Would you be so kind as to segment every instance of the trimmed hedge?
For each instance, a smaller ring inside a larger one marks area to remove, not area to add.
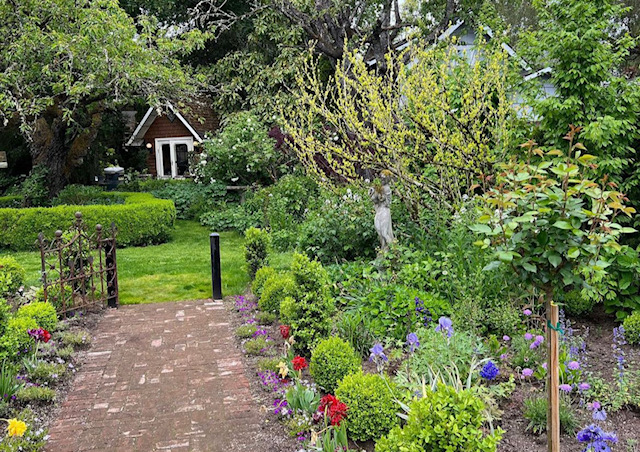
[[[65,230],[69,228],[75,219],[75,213],[79,211],[83,214],[83,219],[89,228],[94,228],[96,224],[102,224],[106,229],[114,221],[118,230],[117,241],[119,246],[143,245],[167,241],[177,215],[173,201],[157,199],[148,193],[109,192],[108,196],[124,198],[125,204],[75,206],[63,205],[47,208],[0,208],[0,248],[8,248],[14,250],[35,250],[38,233],[42,232],[51,239],[57,229]]]

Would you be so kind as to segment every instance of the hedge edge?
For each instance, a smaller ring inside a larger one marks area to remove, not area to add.
[[[94,228],[97,223],[107,227],[114,221],[118,230],[117,241],[119,246],[130,246],[160,243],[168,240],[170,232],[174,226],[176,211],[173,201],[158,199],[147,193],[112,192],[113,196],[119,196],[125,199],[125,204],[76,206],[72,205],[62,205],[54,207],[19,208],[0,208],[0,248],[15,250],[32,250],[36,248],[36,243],[39,232],[44,232],[46,237],[52,238],[56,229],[66,230],[71,226],[75,218],[75,213],[79,211],[83,214],[83,219],[89,228]]]

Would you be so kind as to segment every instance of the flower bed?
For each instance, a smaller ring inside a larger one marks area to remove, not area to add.
[[[128,193],[112,192],[103,194],[107,197],[124,198],[124,204],[75,206],[71,205],[62,205],[54,207],[20,208],[0,208],[0,248],[8,248],[14,250],[31,250],[35,248],[39,232],[43,232],[48,237],[53,237],[55,230],[72,222],[76,212],[80,211],[86,224],[94,227],[97,223],[107,227],[114,221],[118,230],[117,242],[119,246],[131,246],[165,242],[174,224],[176,213],[173,201],[157,199],[147,193]]]

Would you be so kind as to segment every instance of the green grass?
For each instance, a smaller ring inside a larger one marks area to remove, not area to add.
[[[211,278],[209,236],[209,230],[194,221],[184,221],[178,220],[170,242],[160,245],[144,247],[132,247],[119,249],[117,253],[120,295],[120,304],[135,304],[207,298],[211,296]],[[223,295],[242,294],[249,281],[245,266],[241,235],[233,232],[222,232],[220,237]],[[0,255],[12,254],[27,270],[27,286],[40,285],[40,259],[39,252],[2,252]],[[289,253],[274,253],[270,263],[277,269],[285,268],[290,259]]]

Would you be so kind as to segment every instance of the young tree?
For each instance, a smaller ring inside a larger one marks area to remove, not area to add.
[[[361,183],[384,170],[388,170],[396,181],[397,193],[415,216],[423,203],[430,203],[429,198],[449,203],[460,199],[477,178],[490,173],[493,164],[510,144],[506,125],[511,113],[508,95],[509,67],[508,56],[500,49],[484,49],[483,57],[470,62],[452,46],[434,47],[416,43],[400,54],[388,54],[385,74],[380,74],[373,70],[358,51],[347,52],[333,77],[326,84],[319,78],[317,66],[311,60],[297,76],[293,107],[284,113],[285,127],[303,164],[320,179],[331,183],[330,175],[335,174],[338,180]]]
[[[196,31],[183,35],[181,39],[171,39],[167,30],[160,30],[157,24],[146,18],[137,25],[118,5],[117,0],[0,0],[0,36],[4,37],[0,50],[0,117],[6,124],[10,119],[19,121],[21,132],[28,141],[33,162],[48,168],[50,194],[55,195],[64,185],[70,173],[83,159],[95,138],[104,112],[121,106],[140,96],[152,105],[161,106],[169,99],[178,102],[195,89],[192,77],[182,69],[175,56],[178,51],[188,51],[202,44],[206,35]]]
[[[531,141],[522,145],[527,152],[525,161],[512,161],[498,165],[500,170],[494,187],[485,193],[486,212],[471,229],[485,238],[476,245],[493,250],[495,259],[486,269],[493,268],[503,264],[511,266],[518,277],[540,293],[546,309],[548,356],[547,390],[549,397],[548,434],[549,452],[559,452],[559,393],[558,340],[559,320],[558,307],[553,301],[554,290],[567,287],[582,288],[590,276],[606,274],[609,261],[621,248],[618,241],[622,234],[635,231],[631,228],[624,227],[614,221],[619,214],[631,216],[636,210],[623,204],[626,199],[606,177],[598,183],[586,178],[595,168],[595,156],[585,153],[586,147],[575,140],[581,129],[573,127],[565,137],[568,142],[568,153],[552,150],[546,153]]]

